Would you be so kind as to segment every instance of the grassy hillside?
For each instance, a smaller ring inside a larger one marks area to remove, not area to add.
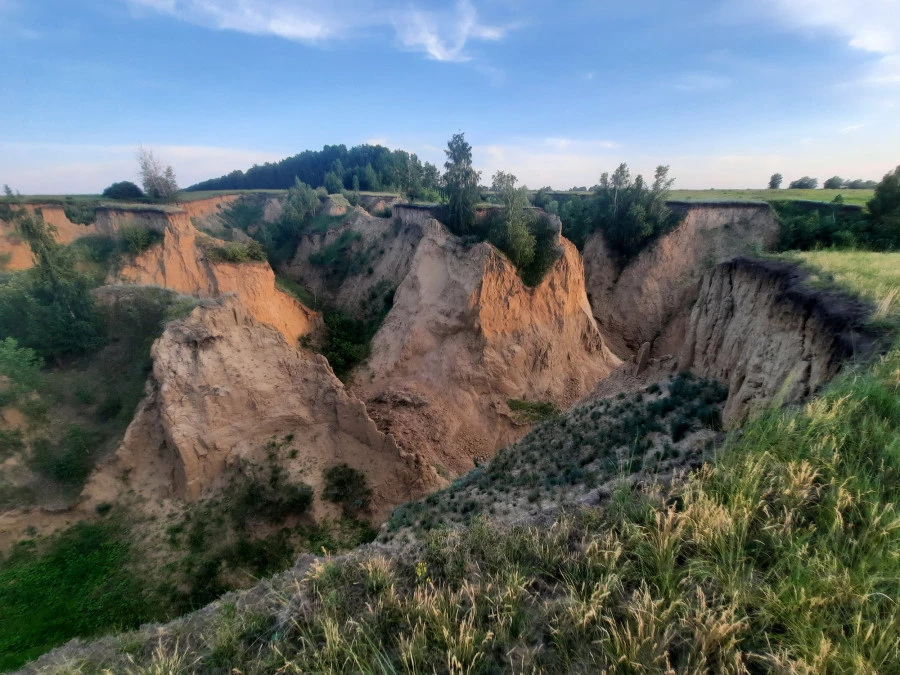
[[[167,673],[435,672],[446,673],[560,672],[668,673],[677,672],[889,673],[900,663],[900,462],[900,342],[870,365],[849,368],[819,396],[798,410],[770,410],[728,437],[715,459],[672,488],[621,480],[599,508],[575,508],[511,525],[497,523],[489,511],[459,528],[435,528],[418,543],[363,549],[349,557],[306,559],[292,571],[181,622],[128,634],[83,648],[71,648],[37,671]],[[809,259],[820,275],[883,304],[883,322],[900,325],[900,306],[884,302],[893,287],[893,268],[871,254],[852,260],[839,253]],[[863,275],[846,271],[850,264],[874,270]],[[561,456],[551,439],[546,455]]]

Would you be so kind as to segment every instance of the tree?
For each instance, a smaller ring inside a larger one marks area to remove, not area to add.
[[[341,192],[343,188],[343,184],[337,173],[330,171],[324,175],[324,186],[329,194],[336,194]]]
[[[495,243],[518,269],[523,269],[531,263],[535,254],[535,238],[529,228],[529,214],[525,211],[528,204],[527,191],[523,188],[516,188],[517,178],[513,175],[499,170],[493,177],[492,190],[499,196],[503,209],[502,224],[498,231],[491,237]]]
[[[76,269],[76,260],[71,250],[58,244],[55,239],[55,228],[44,221],[40,213],[30,214],[24,207],[16,206],[12,217],[18,233],[28,244],[35,258],[35,265],[0,288],[0,339],[11,337],[17,340],[21,347],[35,350],[42,358],[58,360],[63,356],[83,353],[99,347],[103,342],[100,321],[90,290],[88,279]],[[15,204],[11,190],[6,188],[6,196]]]
[[[873,240],[873,244],[880,248],[900,248],[900,165],[893,171],[888,173],[876,187],[874,196],[867,204],[871,226],[871,236]]]
[[[129,200],[144,199],[144,192],[134,183],[129,181],[115,182],[103,191],[102,196],[110,199],[123,200]]]
[[[783,176],[779,173],[775,173],[770,177],[768,185],[768,189],[776,190],[781,188],[783,180]]]
[[[838,176],[833,176],[825,181],[823,184],[823,189],[840,189],[844,184],[844,180]]]
[[[152,149],[146,149],[140,146],[137,153],[139,168],[143,186],[147,196],[154,200],[167,201],[173,199],[179,190],[172,165],[164,166],[154,155]]]
[[[475,222],[475,211],[480,192],[478,184],[481,174],[474,170],[472,162],[472,148],[466,141],[463,133],[453,134],[445,151],[446,157],[444,179],[445,189],[448,199],[448,227],[460,234],[467,234],[473,229]]]
[[[788,185],[790,189],[816,189],[818,186],[818,182],[817,178],[805,176],[792,182]]]

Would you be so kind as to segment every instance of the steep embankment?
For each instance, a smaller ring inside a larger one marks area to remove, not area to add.
[[[587,238],[584,251],[585,282],[593,313],[601,330],[616,353],[623,357],[637,351],[644,342],[652,342],[652,352],[657,355],[677,353],[681,347],[691,306],[696,298],[703,274],[717,264],[760,248],[769,248],[777,239],[779,226],[768,204],[710,204],[671,205],[684,216],[676,229],[660,238],[623,267],[609,253],[600,231]]]
[[[374,217],[358,206],[351,211],[343,223],[324,232],[310,233],[302,238],[292,259],[283,269],[285,275],[302,283],[317,297],[354,315],[367,315],[384,295],[398,287],[409,271],[411,262],[422,237],[422,227],[416,223],[405,222],[399,215],[395,218]],[[316,256],[333,250],[335,260],[316,263]]]
[[[256,319],[274,325],[292,345],[301,336],[312,332],[319,323],[319,315],[305,307],[302,303],[276,289],[274,274],[266,262],[245,262],[239,264],[209,261],[203,243],[208,248],[224,244],[197,232],[185,212],[157,213],[153,226],[154,230],[160,222],[164,223],[164,237],[162,243],[143,252],[119,271],[111,282],[144,285],[156,285],[183,293],[203,297],[217,297],[230,293],[237,293],[243,304]]]
[[[322,470],[343,462],[365,473],[372,489],[375,515],[383,518],[391,506],[422,494],[437,477],[397,447],[392,438],[378,430],[361,403],[349,395],[323,358],[289,345],[279,332],[255,319],[233,295],[196,310],[186,319],[170,324],[152,349],[153,375],[146,394],[113,461],[96,472],[85,493],[97,503],[121,492],[123,480],[128,487],[154,499],[180,498],[192,502],[224,485],[228,468],[243,460],[263,466],[267,443],[274,437],[289,437],[300,452],[286,469],[320,492]]]
[[[425,226],[408,271],[396,293],[393,307],[373,341],[371,358],[354,376],[354,390],[364,399],[381,427],[397,436],[402,447],[418,448],[435,465],[459,474],[523,434],[528,428],[512,419],[508,399],[525,399],[567,406],[586,393],[620,362],[609,352],[594,321],[585,295],[581,260],[573,245],[561,238],[562,256],[537,288],[525,287],[512,264],[487,243],[468,246],[447,232],[436,220],[429,220]]]
[[[738,258],[718,266],[703,277],[698,299],[692,310],[683,347],[678,358],[678,366],[728,384],[729,395],[724,411],[725,423],[734,423],[751,410],[774,400],[792,403],[807,399],[832,378],[846,359],[872,347],[872,336],[865,330],[864,322],[871,309],[862,302],[837,293],[815,290],[803,285],[803,276],[794,265],[746,258]]]
[[[26,210],[33,214],[38,212],[43,216],[44,221],[55,228],[57,241],[62,244],[69,244],[81,237],[98,233],[97,225],[81,225],[71,222],[68,218],[62,206],[56,205],[25,205]],[[33,265],[33,257],[29,246],[19,237],[13,224],[0,219],[0,256],[4,257],[8,255],[9,259],[5,266],[5,270],[12,271],[27,269]]]

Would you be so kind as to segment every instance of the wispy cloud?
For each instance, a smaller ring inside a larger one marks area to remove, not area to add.
[[[689,92],[709,91],[722,90],[728,88],[731,84],[731,78],[709,73],[696,72],[686,74],[674,82],[673,86],[679,90]]]
[[[841,36],[851,48],[878,56],[868,66],[861,79],[866,83],[879,86],[900,84],[900,8],[900,4],[895,0],[763,0],[759,7],[789,27],[814,33],[821,32]]]
[[[394,0],[378,3],[373,0],[309,0],[302,2],[287,0],[124,0],[134,7],[169,15],[184,21],[214,29],[235,31],[258,35],[269,35],[309,44],[342,39],[379,27],[392,26],[399,44],[404,49],[425,53],[428,58],[439,61],[462,62],[472,58],[468,48],[473,42],[498,41],[505,37],[513,25],[494,25],[484,20],[470,0],[460,0],[454,7],[436,9]]]

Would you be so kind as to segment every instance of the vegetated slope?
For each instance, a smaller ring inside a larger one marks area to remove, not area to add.
[[[223,666],[245,672],[597,672],[892,672],[900,659],[900,543],[896,503],[900,497],[900,379],[900,344],[870,367],[840,376],[823,394],[800,409],[771,409],[732,436],[717,459],[667,491],[618,488],[603,508],[584,508],[533,524],[497,525],[485,517],[460,530],[437,530],[424,542],[398,549],[366,548],[349,557],[301,560],[294,569],[171,624],[57,650],[24,671],[28,673],[131,668],[170,672],[220,672]]]
[[[237,293],[243,304],[258,320],[271,324],[280,330],[291,343],[314,330],[320,321],[319,316],[297,300],[275,288],[274,274],[266,262],[249,260],[239,263],[217,262],[213,254],[230,245],[197,232],[186,213],[158,213],[157,219],[164,227],[163,243],[152,246],[125,265],[111,278],[110,282],[140,285],[154,285],[201,297],[217,297],[230,293]]]
[[[672,209],[683,214],[683,220],[675,229],[651,244],[623,267],[609,253],[601,231],[588,236],[584,249],[585,282],[593,313],[601,330],[608,338],[611,348],[623,358],[636,351],[645,342],[651,342],[654,355],[675,354],[680,349],[691,307],[695,301],[702,275],[717,264],[745,254],[771,247],[778,240],[779,226],[771,208],[765,204],[696,204],[680,206],[673,202]]]
[[[480,517],[510,524],[576,504],[596,504],[608,500],[615,485],[634,481],[665,482],[688,469],[697,467],[722,440],[720,409],[728,391],[716,382],[696,379],[689,373],[682,373],[651,384],[635,394],[596,399],[577,406],[562,415],[553,415],[516,443],[501,450],[493,459],[454,482],[451,486],[424,499],[396,508],[381,538],[387,541],[451,525],[468,524]]]
[[[14,225],[1,218],[4,214],[0,212],[0,270],[12,271],[27,269],[33,265],[33,257],[29,246],[16,233]],[[81,237],[88,236],[96,233],[97,229],[94,224],[82,225],[71,222],[68,218],[62,206],[56,205],[25,205],[26,210],[30,213],[40,212],[45,221],[56,229],[55,239],[62,244],[69,244]]]
[[[874,337],[864,324],[875,308],[845,294],[810,288],[794,265],[748,258],[738,258],[718,266],[704,276],[678,359],[678,366],[727,383],[730,391],[724,414],[726,423],[733,423],[755,407],[761,407],[775,400],[786,403],[803,401],[829,381],[849,357],[865,355],[873,347]]]
[[[242,462],[261,466],[270,439],[290,436],[301,450],[286,469],[291,476],[298,475],[318,493],[323,470],[343,462],[363,472],[373,488],[372,506],[376,514],[422,492],[428,485],[411,454],[401,452],[391,438],[377,430],[361,402],[347,394],[322,357],[293,348],[275,329],[256,321],[235,296],[195,310],[188,319],[168,325],[162,337],[153,346],[153,376],[144,399],[113,462],[99,470],[85,491],[91,502],[102,502],[122,489],[118,482],[151,498],[198,500],[224,487],[228,469]],[[317,501],[318,510],[330,511]]]
[[[523,434],[528,425],[517,422],[509,409],[508,399],[525,399],[567,406],[588,392],[620,362],[606,348],[588,307],[580,259],[573,245],[560,238],[563,254],[538,287],[529,288],[521,281],[514,266],[486,242],[470,246],[447,232],[436,220],[425,223],[410,269],[395,293],[393,307],[373,340],[371,358],[354,373],[353,389],[366,403],[380,427],[396,436],[402,447],[421,451],[442,472],[462,473]]]

